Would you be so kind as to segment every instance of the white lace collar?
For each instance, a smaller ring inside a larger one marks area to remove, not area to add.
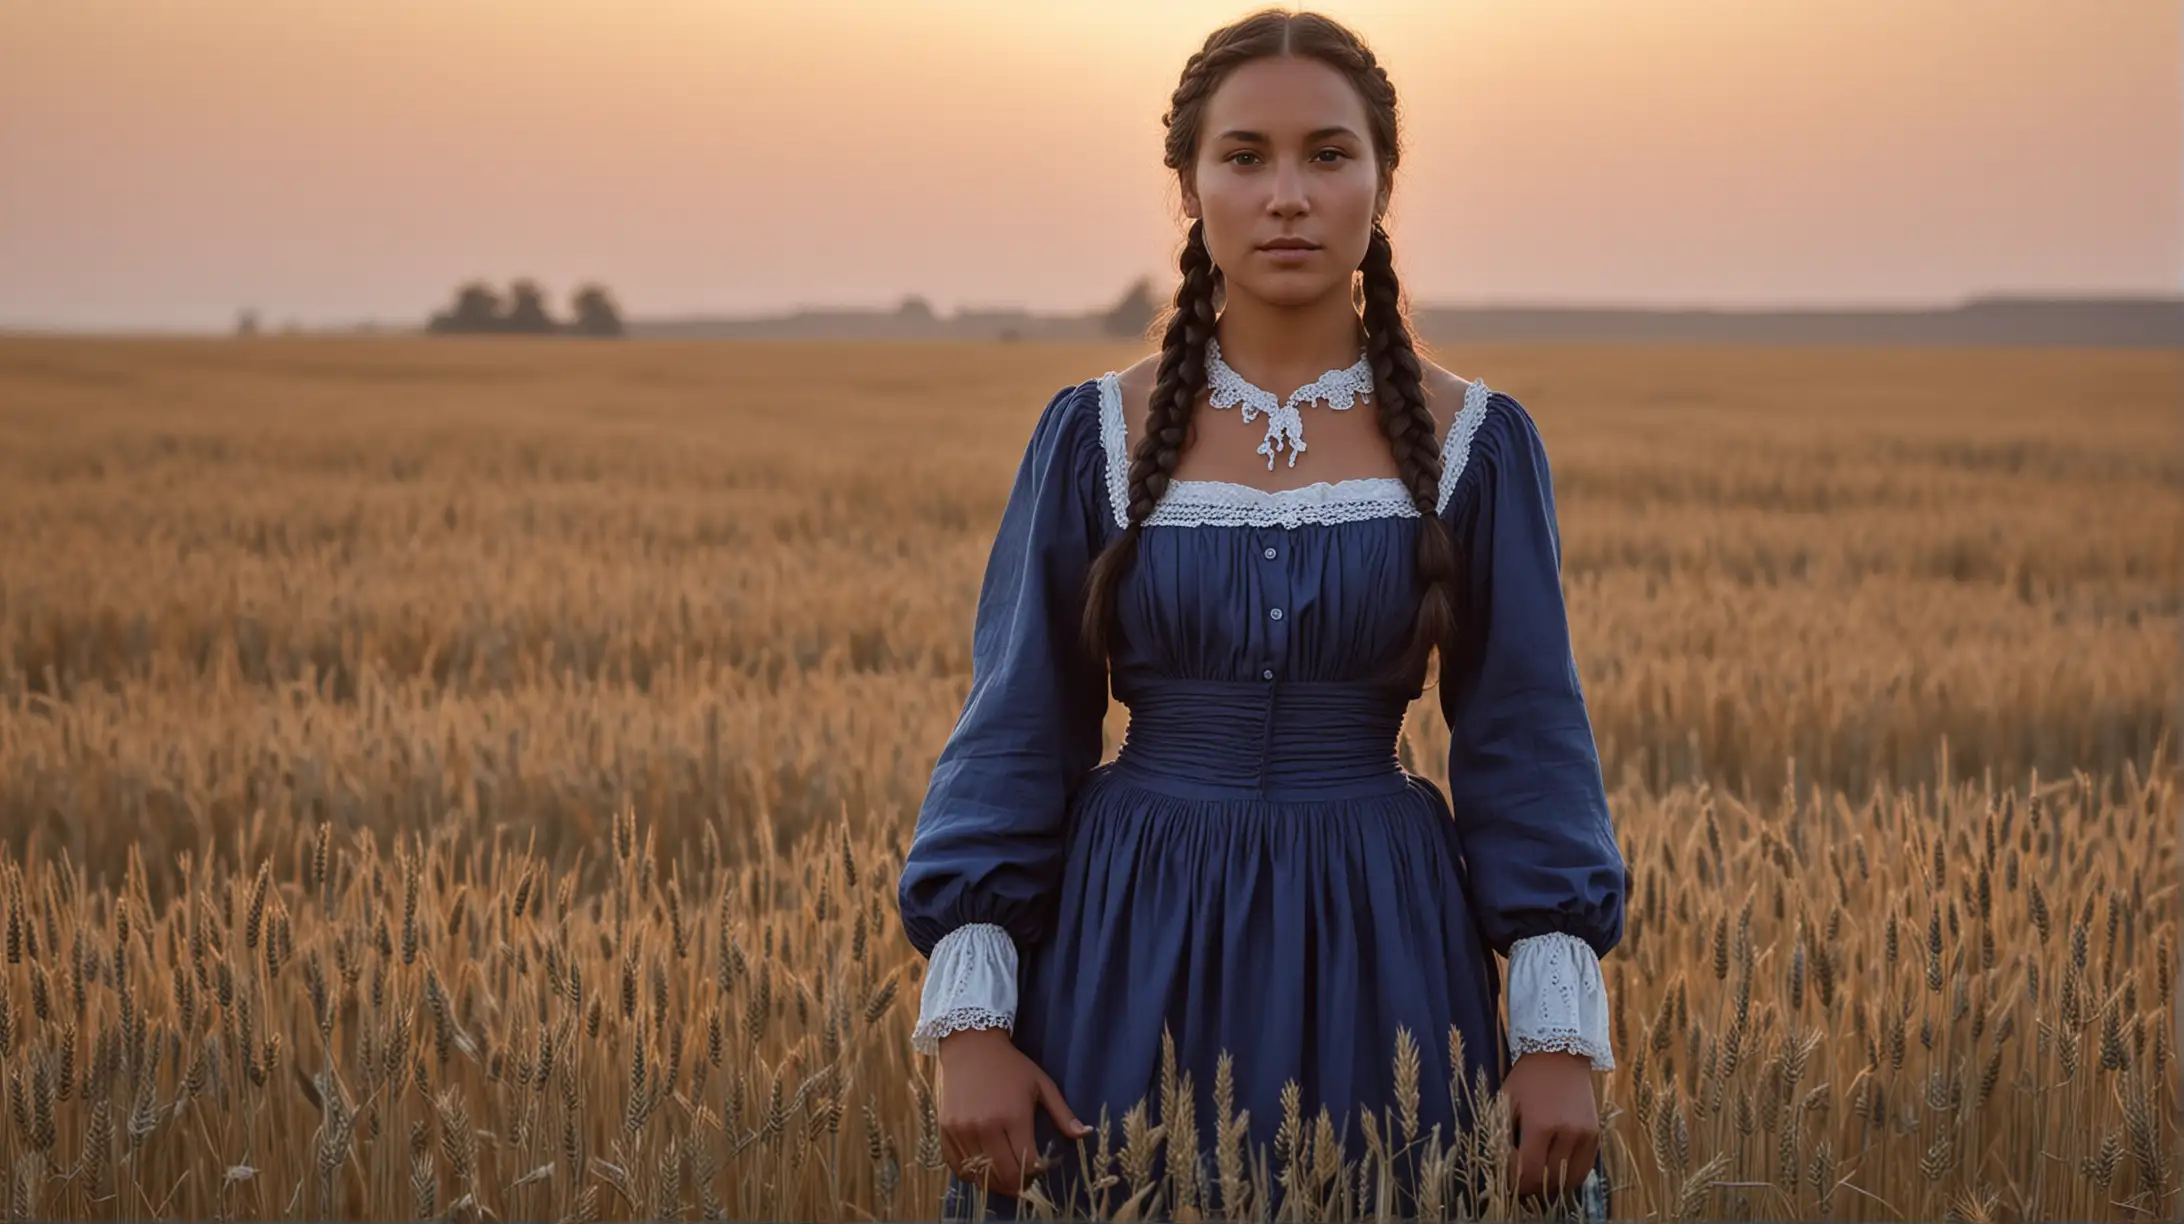
[[[1419,510],[1401,480],[1394,477],[1361,477],[1282,490],[1266,490],[1238,483],[1213,480],[1173,480],[1145,525],[1294,528],[1307,524],[1328,525],[1389,517],[1417,518]],[[1117,371],[1107,371],[1099,380],[1100,425],[1109,498],[1117,528],[1128,528],[1128,455],[1127,426]],[[1464,401],[1442,442],[1443,469],[1436,504],[1437,511],[1445,509],[1468,460],[1474,436],[1485,418],[1491,393],[1484,381],[1474,380],[1467,385]]]
[[[1206,370],[1210,391],[1209,406],[1219,409],[1241,405],[1242,418],[1248,425],[1261,411],[1268,416],[1267,434],[1255,452],[1266,456],[1268,471],[1274,469],[1276,452],[1289,449],[1288,465],[1294,467],[1299,454],[1308,448],[1303,439],[1301,405],[1325,400],[1331,410],[1349,410],[1357,400],[1370,400],[1375,385],[1368,357],[1362,351],[1357,361],[1347,368],[1329,370],[1294,391],[1284,400],[1242,378],[1222,357],[1218,339],[1209,337],[1206,355]]]

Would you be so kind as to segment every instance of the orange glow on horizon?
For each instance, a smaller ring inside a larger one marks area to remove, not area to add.
[[[114,0],[0,10],[0,324],[224,326],[241,304],[312,321],[421,317],[461,277],[533,275],[557,290],[593,276],[614,286],[633,314],[734,313],[925,294],[936,303],[1081,309],[1170,264],[1178,229],[1157,123],[1182,62],[1210,28],[1253,7],[1177,0],[714,3],[668,0],[633,11],[609,3],[392,0],[369,6]],[[1402,91],[1408,146],[1393,222],[1405,277],[1417,300],[1717,304],[1943,301],[1976,291],[2176,292],[2184,288],[2184,17],[2175,3],[2076,4],[2063,0],[1848,0],[1832,6],[1751,6],[1723,0],[1388,0],[1322,5],[1371,40]]]

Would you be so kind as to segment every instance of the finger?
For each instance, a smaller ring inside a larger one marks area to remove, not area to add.
[[[962,1168],[958,1172],[965,1180],[983,1189],[991,1190],[992,1160],[979,1128],[966,1122],[959,1134],[958,1141],[961,1153]]]
[[[965,1142],[965,1178],[980,1188],[989,1192],[994,1188],[994,1160],[983,1140],[975,1134]]]
[[[968,1154],[965,1144],[959,1138],[954,1128],[943,1127],[940,1132],[940,1144],[944,1160],[950,1169],[960,1176],[965,1176],[964,1164]]]
[[[1542,1185],[1547,1147],[1547,1129],[1542,1126],[1528,1127],[1520,1136],[1515,1167],[1518,1195],[1523,1196],[1538,1194]]]
[[[1063,1136],[1072,1139],[1081,1137],[1089,1133],[1090,1128],[1077,1118],[1064,1099],[1059,1086],[1041,1070],[1037,1078],[1038,1097]]]
[[[963,1168],[961,1175],[968,1181],[982,1189],[990,1189],[991,1160],[986,1151],[979,1127],[966,1123],[959,1140],[963,1154]]]
[[[1599,1148],[1597,1131],[1585,1130],[1578,1133],[1575,1140],[1571,1167],[1570,1182],[1573,1190],[1582,1184],[1586,1176],[1595,1170]]]
[[[997,1122],[980,1127],[980,1147],[990,1162],[988,1176],[989,1188],[997,1192],[1014,1195],[1019,1189],[1020,1172],[1011,1153],[1011,1142],[1005,1124]]]
[[[1033,1131],[1031,1115],[1027,1114],[1008,1123],[1006,1134],[1011,1162],[1018,1171],[1018,1176],[1027,1177],[1036,1171],[1036,1142]],[[1007,1188],[1010,1194],[1020,1193],[1022,1187],[1020,1183],[1012,1182]]]
[[[1575,1136],[1568,1128],[1557,1128],[1551,1132],[1547,1145],[1543,1174],[1544,1194],[1551,1199],[1557,1199],[1573,1188],[1578,1174],[1574,1161]]]

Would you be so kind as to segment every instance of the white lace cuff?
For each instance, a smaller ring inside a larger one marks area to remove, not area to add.
[[[1552,1050],[1587,1055],[1595,1070],[1611,1070],[1616,1066],[1611,1049],[1608,998],[1598,956],[1583,939],[1567,933],[1555,932],[1516,940],[1510,950],[1507,978],[1510,1044],[1512,1058],[1531,1051]]]
[[[933,948],[922,993],[919,1017],[911,1038],[914,1051],[936,1055],[940,1038],[959,1030],[979,1028],[1012,1029],[1017,1000],[1018,951],[1005,928],[988,922],[960,925],[939,940]]]

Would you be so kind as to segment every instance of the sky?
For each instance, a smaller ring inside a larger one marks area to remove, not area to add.
[[[0,0],[0,329],[224,329],[247,306],[272,323],[420,322],[466,279],[536,278],[560,304],[581,281],[602,281],[634,318],[753,314],[818,305],[885,306],[915,292],[939,308],[1077,310],[1105,304],[1142,273],[1166,279],[1182,234],[1173,176],[1160,165],[1161,116],[1181,65],[1209,31],[1255,5],[1174,0]],[[2184,292],[2184,0],[1327,0],[1375,49],[1399,88],[1406,146],[1391,221],[1399,268],[1415,303],[1761,307],[1946,304],[1979,293],[2131,294]]]

